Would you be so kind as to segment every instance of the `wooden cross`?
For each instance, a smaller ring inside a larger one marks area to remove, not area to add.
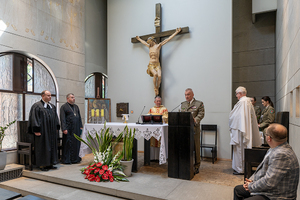
[[[161,4],[159,3],[156,4],[156,9],[155,26],[156,32],[153,34],[151,34],[140,36],[141,39],[147,41],[148,38],[151,37],[155,37],[156,42],[159,43],[161,42],[161,38],[166,37],[168,37],[172,35],[176,30],[176,29],[166,31],[162,32],[161,31]],[[189,27],[183,27],[180,33],[178,33],[178,35],[180,34],[189,33]],[[134,43],[139,43],[139,41],[134,37],[135,38],[131,38],[131,42]],[[159,58],[160,62],[161,64],[161,58]],[[159,89],[159,93],[161,93],[160,91],[160,87]]]
[[[158,3],[156,5],[156,12],[155,23],[156,33],[152,34],[151,34],[140,36],[140,38],[146,41],[147,41],[148,38],[152,36],[155,37],[157,43],[159,43],[161,40],[161,38],[170,36],[171,35],[177,30],[175,29],[162,32],[161,31],[161,5],[162,4]],[[189,27],[184,27],[178,35],[186,33],[189,33]],[[134,43],[139,43],[139,42],[134,36],[132,39],[131,37],[131,42]]]

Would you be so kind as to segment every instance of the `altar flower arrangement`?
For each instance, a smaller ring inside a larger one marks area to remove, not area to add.
[[[96,155],[94,155],[94,163],[90,164],[88,167],[81,169],[82,173],[86,175],[85,178],[89,180],[90,181],[102,182],[109,181],[111,182],[116,181],[127,181],[129,180],[124,177],[126,176],[123,172],[123,166],[119,163],[123,156],[122,153],[118,152],[114,157],[112,154],[111,145],[106,151],[102,152],[100,152]]]
[[[123,151],[119,152],[113,156],[113,149],[118,142],[122,139],[123,133],[122,131],[112,144],[113,136],[110,132],[109,134],[109,129],[104,124],[104,129],[102,129],[99,134],[96,130],[94,139],[88,131],[87,137],[87,141],[86,141],[74,134],[75,138],[84,143],[92,150],[94,157],[94,162],[90,164],[90,165],[86,167],[81,169],[81,172],[87,176],[84,177],[90,181],[102,182],[109,181],[111,182],[116,181],[129,181],[125,177],[127,176],[123,172],[123,167],[120,163],[120,161],[123,157]]]

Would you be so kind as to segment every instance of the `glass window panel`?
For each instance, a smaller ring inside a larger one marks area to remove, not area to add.
[[[56,101],[56,97],[52,96],[51,95],[51,100],[50,103],[54,104],[57,108]]]
[[[87,123],[87,118],[88,104],[88,100],[85,100],[85,112],[86,110],[85,115],[85,123]]]
[[[94,75],[90,77],[86,80],[85,85],[85,98],[95,98],[95,77]]]
[[[56,94],[55,89],[55,85],[53,80],[50,74],[47,70],[42,64],[37,61],[35,61],[34,64],[34,92],[36,93],[40,93],[45,90],[47,90],[51,92],[51,94]]]
[[[5,55],[0,57],[0,72],[1,76],[0,83],[0,89],[4,90],[8,90],[12,91],[13,87],[13,81],[12,77],[13,73],[12,68],[12,55]]]
[[[36,95],[26,94],[25,97],[25,120],[28,120],[29,116],[29,113],[32,106],[35,102],[37,102],[41,100],[41,96],[40,95]]]
[[[32,64],[32,60],[28,58],[27,61],[27,91],[29,92],[33,92],[33,71]]]
[[[3,126],[15,120],[21,120],[22,112],[20,112],[22,109],[22,101],[22,96],[17,94],[9,93],[2,93],[4,92],[0,93],[0,114],[1,116],[0,121],[0,125]],[[12,125],[5,131],[5,136],[3,141],[2,148],[5,149],[16,148],[16,142],[18,141],[17,132],[17,123],[16,123]]]

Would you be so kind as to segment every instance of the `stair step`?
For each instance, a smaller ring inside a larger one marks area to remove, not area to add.
[[[106,195],[99,193],[86,190],[79,189],[61,185],[48,182],[30,178],[24,177],[19,178],[3,182],[0,183],[0,188],[1,188],[22,194],[22,196],[31,195],[48,200],[74,200],[79,199],[77,200],[88,199],[98,199],[117,200],[122,198]]]
[[[16,192],[0,188],[0,200],[14,199],[21,196],[21,194]]]

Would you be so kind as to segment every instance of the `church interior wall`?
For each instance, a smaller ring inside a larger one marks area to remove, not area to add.
[[[287,1],[278,1],[276,31],[276,101],[276,110],[281,111],[286,111],[290,112],[289,141],[299,160],[300,156],[300,150],[299,143],[300,139],[299,135],[300,129],[300,119],[299,112],[300,114],[299,100],[300,96],[299,92],[300,80],[300,64],[299,60],[300,42],[300,25],[299,21],[300,17],[300,2],[297,0],[291,0]],[[299,186],[298,187],[298,196],[300,195]]]
[[[76,97],[76,102],[83,113],[84,109],[84,89],[85,67],[85,0],[71,1],[66,0],[48,1],[37,1],[33,0],[21,1],[2,0],[0,3],[0,20],[1,26],[0,35],[0,52],[4,51],[15,50],[23,51],[38,57],[46,63],[50,67],[54,74],[58,83],[60,104],[61,106],[66,100],[65,94],[72,92]]]
[[[263,107],[261,103],[261,98],[268,95],[275,104],[275,34],[276,12],[269,12],[256,15],[256,22],[252,24],[252,1],[244,0],[233,0],[233,61],[232,90],[234,91],[239,86],[244,86],[247,90],[247,96],[255,96],[257,100],[256,105],[260,106],[263,111]],[[237,101],[237,99],[234,92],[232,94],[232,107]]]
[[[85,65],[86,69],[85,73],[86,77],[92,73],[96,72],[100,72],[106,74],[107,74],[107,0],[89,0],[85,2],[85,22],[86,20],[85,27]]]
[[[190,33],[176,36],[162,48],[161,54],[162,76],[161,92],[163,104],[171,111],[182,102],[185,101],[184,90],[189,87],[194,88],[195,98],[204,102],[206,114],[201,124],[217,124],[219,129],[218,144],[218,158],[230,159],[231,152],[228,122],[229,113],[231,109],[232,67],[232,1],[211,1],[207,0],[197,1],[190,0],[186,1],[180,1],[162,0],[162,31],[170,30],[180,27],[189,26]],[[108,4],[108,96],[112,102],[112,121],[122,121],[116,117],[116,103],[129,102],[129,110],[134,112],[129,116],[129,122],[136,122],[145,105],[144,115],[154,104],[154,98],[153,83],[146,71],[149,60],[149,49],[140,43],[131,43],[131,38],[137,35],[145,35],[155,32],[154,22],[156,1],[152,0],[147,1],[129,0],[131,1],[109,0]],[[143,140],[138,141],[138,150],[143,151]]]

